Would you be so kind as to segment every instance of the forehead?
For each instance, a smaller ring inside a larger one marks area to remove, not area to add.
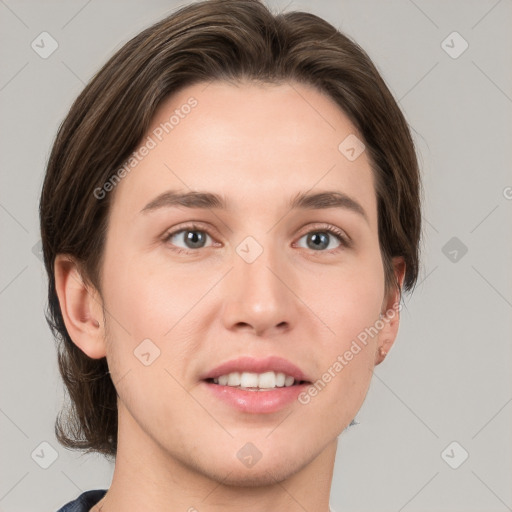
[[[357,198],[371,218],[375,216],[376,204],[373,175],[365,150],[355,159],[349,159],[344,152],[346,141],[353,142],[361,139],[351,121],[333,100],[310,86],[294,83],[265,85],[248,83],[234,85],[222,82],[196,84],[185,88],[165,100],[156,111],[149,129],[141,144],[136,164],[117,186],[114,209],[126,217],[139,213],[149,201],[166,190],[207,190],[226,197],[231,207],[241,210],[257,207],[268,210],[272,205],[289,204],[290,198],[304,192],[320,190],[336,190]]]

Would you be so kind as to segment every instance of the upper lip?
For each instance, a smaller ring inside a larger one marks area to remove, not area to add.
[[[262,373],[270,371],[279,372],[292,377],[297,381],[309,381],[306,375],[296,365],[281,357],[277,356],[270,356],[263,358],[256,358],[249,356],[245,356],[230,360],[220,364],[203,375],[201,380],[216,378],[222,375],[226,375],[233,372],[243,372]]]

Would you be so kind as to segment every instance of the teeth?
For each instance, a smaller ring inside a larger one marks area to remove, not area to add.
[[[230,386],[238,386],[241,384],[241,380],[240,373],[236,372],[235,372],[228,374],[228,381],[227,385]]]
[[[293,385],[294,381],[294,378],[289,376],[286,376],[284,384],[286,388],[287,387]]]
[[[249,387],[259,387],[259,378],[258,374],[245,372],[241,374],[240,383],[240,387],[248,388]]]
[[[285,374],[281,373],[278,373],[277,372],[275,382],[276,380],[276,386],[279,387],[283,387],[285,384],[286,377]]]
[[[258,375],[260,376],[256,376],[257,384],[258,387],[263,388],[272,388],[276,387],[276,375],[273,371],[269,371],[261,374]]]
[[[292,376],[288,376],[280,372],[269,371],[260,374],[249,372],[233,372],[213,379],[214,383],[225,386],[238,387],[250,389],[250,388],[271,389],[278,387],[288,387],[293,385],[295,380]]]

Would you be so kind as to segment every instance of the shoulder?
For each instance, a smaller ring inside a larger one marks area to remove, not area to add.
[[[106,490],[91,490],[83,493],[76,499],[66,504],[56,512],[88,512],[95,504],[99,502],[106,492]]]

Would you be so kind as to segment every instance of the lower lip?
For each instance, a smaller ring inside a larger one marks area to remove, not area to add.
[[[298,399],[298,395],[309,385],[306,384],[300,384],[287,387],[275,388],[271,390],[257,391],[250,391],[235,387],[218,385],[204,380],[203,384],[218,398],[233,407],[243,412],[258,414],[271,413],[279,411]]]

